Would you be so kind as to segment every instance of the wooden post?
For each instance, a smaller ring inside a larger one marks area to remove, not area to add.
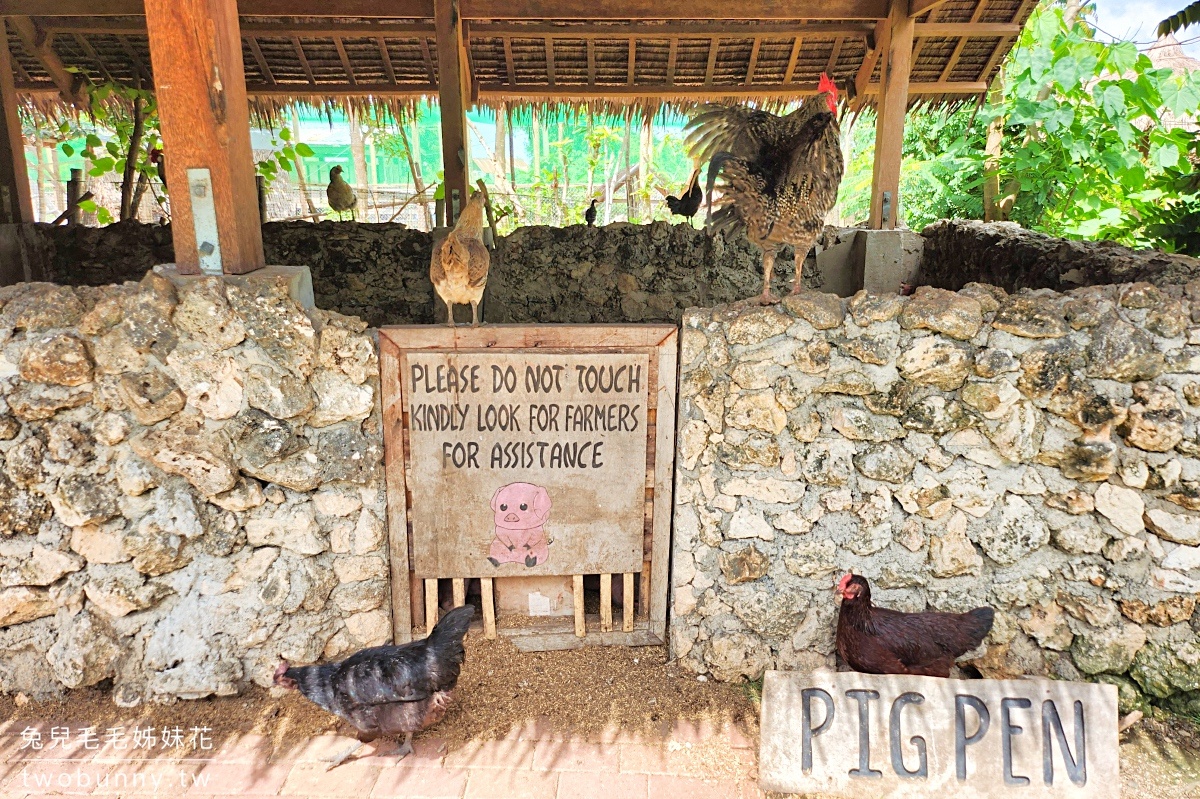
[[[485,639],[493,639],[497,638],[493,578],[483,577],[481,581],[481,596]]]
[[[249,116],[236,0],[145,0],[145,11],[168,176],[171,191],[172,231],[176,261],[180,274],[201,274],[201,264],[208,273],[243,274],[265,266],[257,206],[254,162],[251,148]]]
[[[267,190],[264,175],[256,175],[255,177],[260,223],[266,223],[267,219]]]
[[[82,198],[83,180],[83,169],[73,168],[69,171],[71,176],[67,183],[66,194],[66,211],[68,224],[77,225],[81,223],[81,212],[79,206]]]
[[[18,114],[18,104],[14,83],[14,78],[5,25],[0,16],[0,104],[3,115],[3,123],[0,127],[0,223],[30,223],[35,221],[21,126]]]
[[[914,20],[908,15],[909,0],[891,0],[888,23],[890,33],[886,52],[879,57],[886,58],[881,73],[881,93],[878,108],[869,227],[875,229],[895,229],[899,209],[899,185],[905,118],[907,107],[914,29]]]
[[[469,101],[469,81],[464,46],[463,25],[460,17],[458,0],[435,0],[434,6],[439,78],[439,105],[440,109],[444,174],[445,225],[453,226],[461,209],[467,201],[468,173],[468,147],[465,112]]]
[[[586,633],[585,610],[584,579],[583,575],[573,575],[573,603],[575,634],[578,637],[585,637]]]

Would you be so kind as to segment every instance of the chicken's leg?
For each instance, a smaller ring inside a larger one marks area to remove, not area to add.
[[[340,765],[346,760],[364,746],[364,741],[359,740],[337,755],[321,758],[322,762],[327,763],[326,767],[326,771],[333,769]]]
[[[455,328],[456,324],[454,318],[454,308],[452,303],[448,299],[445,303],[447,307],[448,319],[448,325]]]
[[[397,753],[399,759],[403,759],[405,757],[414,753],[412,743],[413,733],[408,731],[404,742],[400,747]]]
[[[776,249],[773,247],[768,248],[764,246],[762,259],[764,272],[764,285],[762,294],[758,297],[757,302],[762,305],[771,305],[779,302],[779,299],[772,294],[770,289],[774,265],[776,257]]]
[[[802,276],[805,261],[815,242],[816,239],[815,234],[813,237],[795,245],[795,272],[791,294],[799,294],[803,289]]]
[[[478,301],[471,301],[472,313],[472,327],[478,327],[481,325],[481,321],[479,317],[479,305]]]

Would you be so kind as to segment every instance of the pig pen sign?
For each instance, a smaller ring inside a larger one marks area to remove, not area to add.
[[[407,515],[411,536],[411,569],[418,577],[497,577],[639,572],[643,569],[646,522],[648,436],[654,427],[652,413],[657,397],[657,362],[652,350],[614,347],[481,347],[459,346],[399,350],[393,388],[402,410],[399,419],[404,441],[404,478],[409,500]],[[441,334],[474,337],[513,332],[486,327],[479,331]]]
[[[763,688],[759,787],[768,791],[823,794],[856,799],[927,797],[1065,799],[1119,799],[1116,687],[1045,680],[951,680],[939,678],[816,671],[812,674],[767,671]]]

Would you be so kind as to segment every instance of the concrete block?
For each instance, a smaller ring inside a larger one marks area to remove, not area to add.
[[[306,266],[286,266],[276,265],[266,267],[249,273],[238,275],[222,275],[224,281],[243,287],[248,287],[265,279],[287,278],[288,283],[289,296],[305,309],[315,308],[315,299],[310,268]],[[164,264],[153,267],[155,272],[166,277],[179,287],[209,276],[203,275],[179,275],[176,264]]]
[[[923,236],[910,230],[859,230],[858,242],[861,247],[862,281],[860,287],[871,293],[899,293],[901,283],[913,283],[919,272],[924,243]]]
[[[875,675],[821,670],[810,673],[767,671],[764,678],[759,769],[761,790],[863,799],[929,799],[933,797],[1073,799],[1118,799],[1120,792],[1116,686],[1040,679],[1016,680],[958,680],[900,675]]]

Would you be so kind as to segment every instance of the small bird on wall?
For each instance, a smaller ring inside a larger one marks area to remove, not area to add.
[[[345,212],[349,212],[353,221],[355,217],[355,208],[357,200],[357,196],[353,189],[342,177],[343,168],[339,165],[332,167],[329,174],[330,180],[327,189],[327,198],[330,208],[338,214],[340,220]]]
[[[596,204],[597,200],[593,199],[589,207],[585,211],[584,216],[587,226],[591,227],[594,226],[597,214]]]

